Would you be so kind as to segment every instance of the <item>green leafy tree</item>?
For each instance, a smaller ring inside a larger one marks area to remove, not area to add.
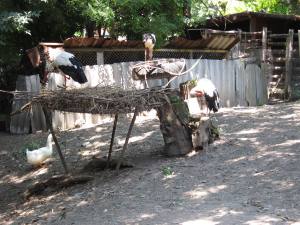
[[[33,21],[33,19],[39,15],[39,12],[35,11],[29,11],[23,10],[21,11],[14,7],[13,1],[2,1],[0,4],[0,65],[16,60],[16,56],[17,50],[19,46],[15,43],[16,37],[20,36],[29,35],[30,37],[31,33],[30,30],[26,27],[29,23]]]
[[[88,36],[94,36],[94,30],[97,29],[99,34],[104,36],[107,29],[112,26],[114,19],[115,14],[112,8],[112,1],[106,0],[67,0],[66,2],[69,9],[71,13],[76,14],[77,20],[81,21],[83,26],[87,29]]]
[[[115,12],[115,17],[113,26],[111,28],[111,32],[112,36],[122,35],[126,35],[128,39],[142,39],[141,34],[148,32],[155,33],[158,40],[158,45],[171,36],[182,34],[185,23],[184,25],[184,18],[183,7],[184,1],[180,0],[139,0],[141,1],[131,0],[124,1],[122,0],[115,0],[113,8]]]
[[[250,10],[256,12],[260,11],[264,11],[268,13],[291,14],[293,6],[290,4],[289,5],[289,1],[275,0],[254,0],[256,1],[247,0],[243,1],[246,3]],[[298,8],[297,4],[293,7]]]

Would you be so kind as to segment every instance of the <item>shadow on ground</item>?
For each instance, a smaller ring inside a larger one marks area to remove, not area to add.
[[[111,170],[93,174],[95,179],[87,184],[80,186],[75,186],[50,195],[36,197],[26,202],[22,201],[19,194],[32,182],[63,171],[56,154],[46,168],[35,171],[30,170],[16,151],[23,145],[16,145],[26,137],[10,136],[12,149],[1,150],[1,161],[11,162],[1,166],[0,196],[10,196],[2,199],[0,220],[5,224],[147,224],[181,224],[186,225],[199,224],[291,224],[300,220],[300,122],[300,102],[252,108],[227,109],[215,115],[222,132],[222,139],[209,146],[209,150],[200,152],[190,157],[166,158],[159,154],[163,147],[163,140],[160,133],[158,119],[139,118],[134,128],[125,158],[135,164],[135,168],[122,170],[118,177]],[[75,172],[94,156],[104,156],[108,152],[112,122],[86,129],[74,130],[59,133],[61,143],[69,166]],[[118,155],[124,141],[130,119],[124,116],[117,130],[114,148],[114,157]],[[44,139],[48,134],[40,134],[29,137]],[[1,141],[9,137],[5,134],[0,136]]]

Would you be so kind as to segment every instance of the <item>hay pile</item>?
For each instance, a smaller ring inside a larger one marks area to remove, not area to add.
[[[50,110],[58,110],[62,111],[83,113],[102,114],[130,113],[134,111],[137,106],[139,111],[143,111],[162,106],[166,101],[165,95],[168,91],[168,89],[162,89],[156,90],[152,89],[134,90],[126,90],[116,87],[98,87],[96,88],[77,89],[69,90],[46,91],[37,96],[33,97],[30,105],[36,104],[40,104]]]

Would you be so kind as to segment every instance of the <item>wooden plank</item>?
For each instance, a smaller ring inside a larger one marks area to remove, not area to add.
[[[299,29],[297,33],[298,35],[298,55],[300,58],[300,31]]]
[[[263,31],[261,32],[263,32],[262,37],[262,62],[265,62],[266,58],[267,50],[267,27],[263,27]]]
[[[38,129],[39,123],[39,118],[36,117],[37,110],[36,106],[32,106],[30,112],[30,121],[31,129],[32,133],[36,133]],[[32,94],[33,96],[38,94],[39,92],[39,90],[37,90],[37,86],[36,82],[37,82],[36,76],[31,76],[30,83],[30,89],[33,93]]]
[[[17,123],[17,132],[18,134],[22,134],[24,132],[25,120],[27,112],[24,112],[19,115]],[[16,86],[17,90],[23,91],[27,91],[26,85],[26,81],[25,76],[19,76],[17,80],[17,82]],[[18,104],[17,106],[18,110],[24,104],[28,101],[26,100],[20,100],[16,103]]]
[[[289,29],[289,32],[288,37],[286,43],[286,51],[285,74],[285,93],[285,97],[288,99],[290,99],[291,95],[291,85],[292,67],[292,62],[291,58],[293,49],[293,37],[294,33],[293,29]]]
[[[109,166],[109,164],[111,159],[112,149],[114,141],[115,134],[118,118],[118,114],[115,114],[114,122],[113,127],[111,139],[110,144],[108,155],[106,168],[110,167]]]
[[[123,149],[122,149],[120,157],[119,157],[116,169],[116,173],[119,174],[120,165],[121,165],[125,151],[126,151],[129,140],[132,130],[133,126],[135,122],[138,111],[138,109],[136,106],[133,117],[130,124],[126,137],[125,142],[123,146]]]
[[[68,168],[63,155],[60,147],[55,134],[52,124],[52,121],[51,123],[49,112],[47,108],[43,108],[43,109],[45,116],[46,122],[49,128],[53,138],[53,140],[56,146],[56,149],[58,153],[60,158],[66,174],[70,173],[68,172]]]
[[[24,134],[24,133],[29,131],[29,127],[27,127],[28,123],[27,124],[26,119],[28,119],[28,112],[22,112],[22,113],[12,116],[11,119],[10,132],[14,134]],[[26,77],[21,75],[19,75],[16,82],[16,90],[19,91],[28,91],[26,85]],[[13,101],[12,108],[12,112],[16,111],[22,107],[22,106],[28,102],[27,98],[23,99],[21,99],[17,97],[15,97]],[[27,129],[23,127],[25,127],[26,125]]]
[[[43,131],[47,131],[48,129],[46,122],[45,116],[42,108],[40,105],[38,105],[36,106],[37,110],[36,108],[37,115],[39,119],[39,125],[38,129]],[[36,88],[38,95],[40,92],[41,88],[40,77],[38,76],[36,76]]]

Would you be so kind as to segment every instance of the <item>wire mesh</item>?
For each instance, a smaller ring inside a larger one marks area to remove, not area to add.
[[[145,54],[143,50],[125,51],[119,51],[115,50],[117,51],[104,51],[104,64],[110,64],[124,62],[139,61],[143,61],[145,56],[143,55]]]
[[[226,56],[226,52],[214,52],[194,50],[187,50],[165,49],[157,49],[159,50],[154,50],[153,55],[153,59],[162,59],[166,58],[179,59],[196,59],[200,58],[205,59],[222,59]],[[97,51],[103,53],[103,58],[102,62],[105,64],[110,64],[124,62],[145,61],[145,53],[143,49],[115,50],[110,49],[108,50],[103,50]],[[79,49],[74,50],[68,49],[69,52],[73,53],[78,60],[84,65],[97,65],[97,53],[94,49],[90,51],[86,49],[81,50]]]
[[[95,51],[82,51],[78,50],[80,51],[70,51],[71,53],[75,55],[75,56],[84,66],[89,65],[97,65],[97,55]]]

